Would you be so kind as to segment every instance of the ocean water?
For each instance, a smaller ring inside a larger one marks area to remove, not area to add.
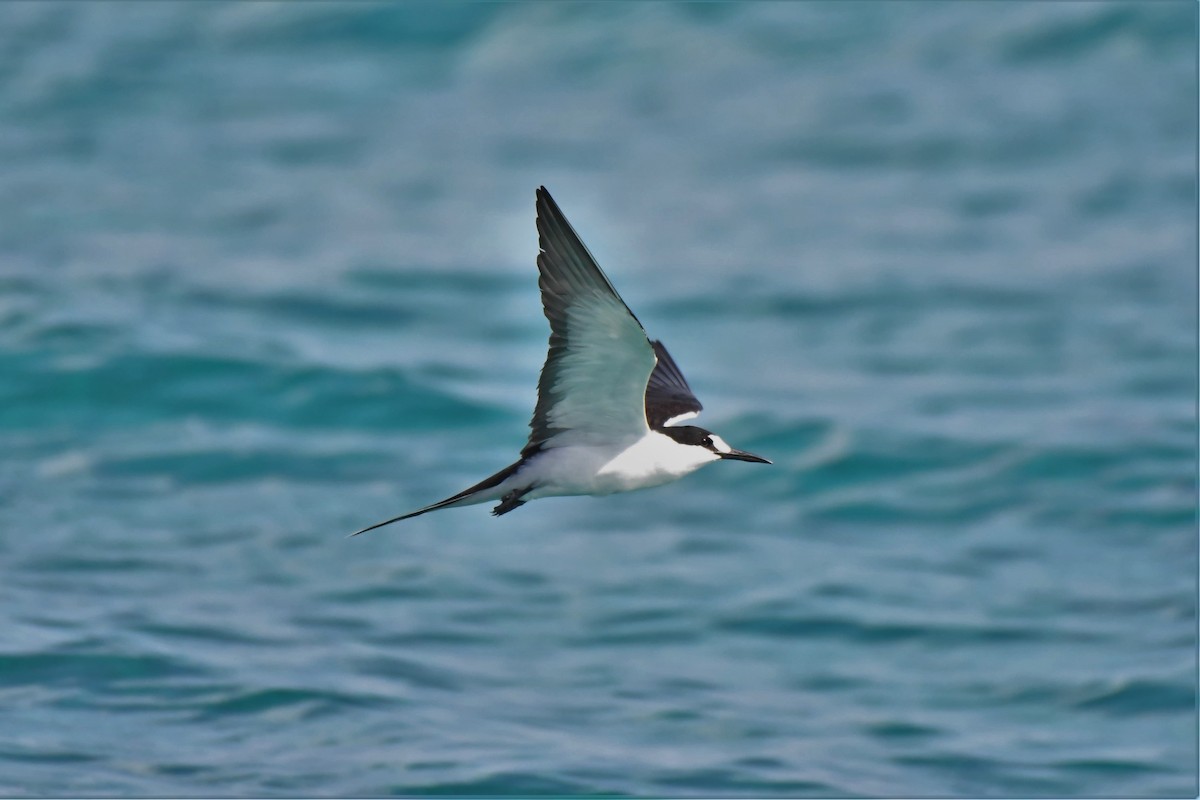
[[[332,4],[0,3],[0,796],[289,796],[478,795],[1138,797],[1197,795],[1197,6],[1193,3]],[[483,506],[437,513],[349,540],[347,532],[452,494],[509,463],[523,444],[548,331],[537,300],[533,189],[549,188],[652,336],[664,339],[707,408],[700,422],[775,465],[717,464],[663,489],[604,498],[549,498],[494,519]]]

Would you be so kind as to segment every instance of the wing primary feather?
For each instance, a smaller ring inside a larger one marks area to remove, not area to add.
[[[648,425],[654,429],[659,429],[671,422],[696,416],[703,408],[700,402],[695,396],[681,371],[661,341],[655,340],[652,344],[657,360],[656,364],[647,384],[645,399],[645,409]]]
[[[547,358],[539,378],[537,404],[530,424],[531,434],[523,454],[570,430],[576,440],[609,441],[637,435],[647,426],[642,409],[646,384],[655,364],[655,355],[640,322],[622,299],[544,186],[535,192],[540,251],[537,260],[543,309],[551,328]]]
[[[538,264],[542,279],[552,281],[556,289],[560,286],[564,289],[603,288],[624,307],[636,321],[636,316],[628,307],[545,187],[541,185],[536,192],[537,227],[539,234],[539,248],[547,255],[546,259],[539,257]],[[569,269],[555,269],[562,266]]]

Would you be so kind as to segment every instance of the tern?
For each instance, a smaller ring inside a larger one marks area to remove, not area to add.
[[[696,417],[702,408],[679,368],[660,341],[649,339],[639,320],[621,298],[544,186],[536,190],[536,218],[540,252],[537,259],[542,304],[551,329],[548,355],[540,375],[536,407],[530,424],[531,432],[518,461],[462,492],[417,510],[364,528],[354,535],[437,510],[500,500],[491,513],[502,516],[534,499],[551,496],[602,495],[657,486],[676,480],[709,463],[724,460],[771,463],[765,458],[730,447],[721,437],[703,428],[677,423]]]

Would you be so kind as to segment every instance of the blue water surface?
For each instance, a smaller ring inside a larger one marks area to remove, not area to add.
[[[349,796],[454,794],[716,796],[1196,796],[1197,532],[1196,4],[1192,3],[355,4],[351,3],[0,3],[0,796]],[[664,489],[609,497],[542,500],[497,519],[481,507],[444,511],[350,540],[345,533],[450,495],[511,462],[523,443],[547,336],[536,287],[533,189],[547,185],[651,334],[664,340],[707,407],[702,423],[776,465],[717,464]]]

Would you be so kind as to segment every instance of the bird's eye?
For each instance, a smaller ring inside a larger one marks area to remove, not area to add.
[[[702,445],[709,448],[713,447],[713,441],[711,437],[705,437],[702,441]]]

